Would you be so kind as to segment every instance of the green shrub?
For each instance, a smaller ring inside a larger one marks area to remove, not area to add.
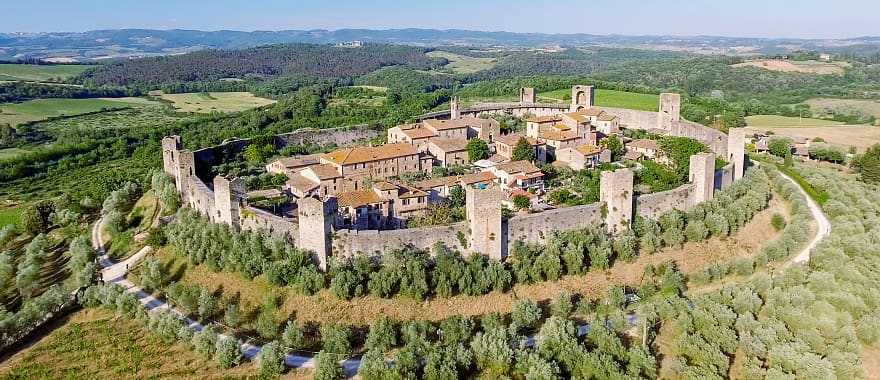
[[[781,231],[786,225],[786,221],[785,219],[782,215],[778,213],[774,213],[771,219],[771,224],[775,231]]]

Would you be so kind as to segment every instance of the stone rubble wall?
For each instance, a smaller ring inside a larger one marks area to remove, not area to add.
[[[468,231],[467,222],[461,222],[452,225],[392,230],[338,230],[334,233],[332,244],[333,256],[340,257],[351,257],[358,255],[379,256],[388,249],[397,248],[409,245],[430,251],[436,242],[441,242],[449,248],[465,253],[468,249],[463,244],[467,244]]]
[[[507,220],[506,226],[508,253],[516,241],[522,241],[527,243],[544,244],[549,237],[555,232],[578,230],[601,225],[603,221],[602,212],[602,204],[598,203],[585,205],[566,207],[535,213],[515,216]]]

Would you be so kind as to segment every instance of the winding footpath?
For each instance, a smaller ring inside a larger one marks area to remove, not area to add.
[[[178,315],[192,330],[201,331],[205,326],[187,317],[164,301],[156,298],[126,279],[129,269],[134,266],[142,259],[153,251],[152,247],[146,246],[130,257],[118,263],[113,261],[107,254],[101,233],[104,222],[102,217],[94,225],[91,232],[92,245],[98,254],[98,259],[102,269],[102,278],[105,283],[114,283],[120,285],[127,292],[134,294],[147,312],[151,313],[163,310],[169,310]],[[791,178],[784,174],[780,173],[787,180],[794,183],[806,200],[809,209],[818,226],[816,234],[810,243],[794,258],[781,267],[785,268],[794,263],[804,263],[809,261],[812,250],[826,237],[830,234],[831,224],[819,205]],[[285,364],[290,367],[297,368],[315,368],[315,360],[313,356],[305,356],[289,354],[285,356]],[[243,355],[250,360],[256,361],[262,346],[245,342],[240,342]],[[355,376],[361,363],[360,358],[350,358],[340,363],[347,376]],[[625,316],[630,326],[636,326],[639,322],[637,316],[632,313]],[[578,325],[577,332],[579,336],[586,335],[590,329],[589,324]],[[524,343],[528,346],[533,346],[535,342],[534,335],[526,338]],[[227,335],[218,334],[221,338]]]
[[[792,264],[809,262],[812,250],[825,238],[831,233],[831,224],[821,207],[814,199],[810,197],[807,193],[795,180],[781,172],[778,173],[794,185],[805,199],[809,210],[817,224],[817,230],[815,236],[805,248],[797,255],[792,259],[783,265],[781,269],[786,268]]]

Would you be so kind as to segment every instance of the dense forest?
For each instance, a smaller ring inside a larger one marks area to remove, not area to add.
[[[84,73],[75,81],[83,84],[96,85],[131,85],[154,86],[170,83],[219,80],[226,78],[268,78],[294,74],[304,74],[328,78],[337,77],[352,77],[366,74],[384,66],[403,65],[426,69],[436,62],[443,65],[443,60],[436,61],[424,55],[425,49],[405,46],[368,44],[360,48],[350,48],[305,44],[286,44],[265,46],[241,50],[209,50],[180,55],[121,61],[99,67]]]

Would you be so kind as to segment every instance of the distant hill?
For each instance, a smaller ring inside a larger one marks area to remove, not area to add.
[[[61,61],[88,61],[127,57],[140,57],[177,54],[207,49],[239,49],[279,43],[304,43],[333,44],[355,41],[423,46],[441,46],[460,45],[490,47],[496,46],[513,47],[596,46],[678,51],[703,54],[747,55],[752,54],[780,54],[797,50],[820,50],[824,52],[844,52],[852,54],[873,54],[880,50],[880,37],[863,37],[848,39],[826,40],[719,37],[711,36],[641,36],[491,32],[465,30],[407,29],[374,30],[362,29],[261,31],[247,32],[231,31],[122,29],[118,30],[102,30],[79,33],[12,33],[0,34],[0,61],[33,58]]]
[[[225,78],[260,79],[297,75],[318,78],[352,78],[372,72],[382,67],[399,65],[425,70],[432,68],[434,60],[425,55],[426,48],[384,44],[365,44],[357,48],[339,47],[304,43],[270,45],[238,50],[205,50],[186,54],[138,59],[122,60],[98,66],[77,78],[77,82],[91,86],[117,85],[121,86],[142,85],[154,87],[161,84],[220,80]],[[444,64],[446,60],[437,60],[438,64]]]

